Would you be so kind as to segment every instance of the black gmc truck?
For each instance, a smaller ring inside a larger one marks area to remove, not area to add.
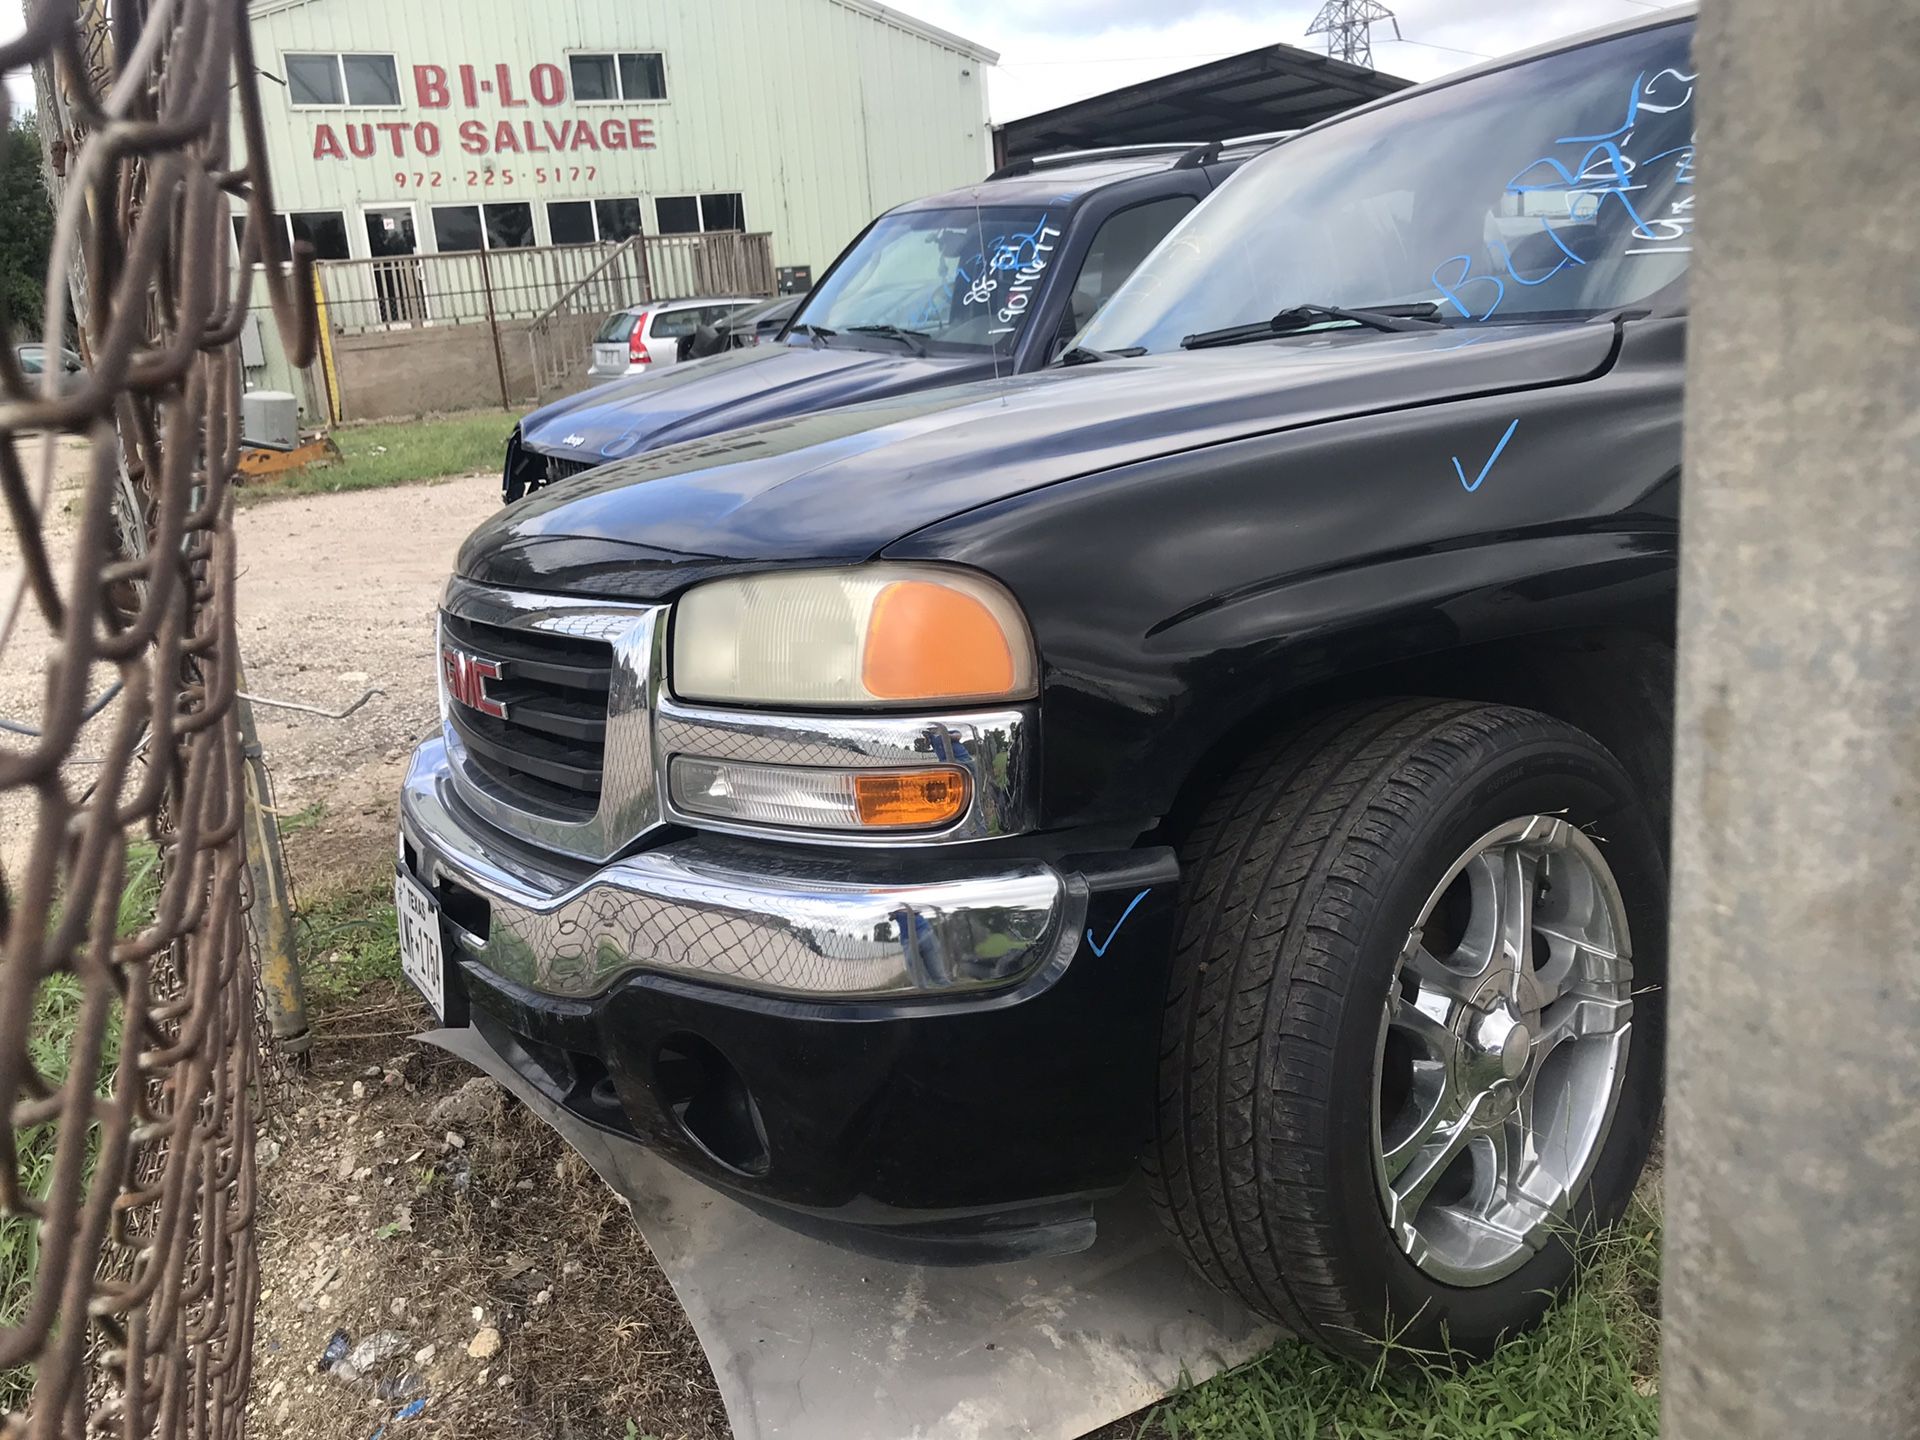
[[[417,750],[404,789],[397,884],[407,968],[452,1025],[470,1025],[558,1103],[790,1223],[886,1253],[972,1262],[1091,1243],[1093,1201],[1141,1174],[1179,1247],[1220,1287],[1331,1349],[1368,1356],[1383,1338],[1472,1357],[1540,1316],[1575,1267],[1578,1235],[1620,1215],[1647,1156],[1661,1109],[1668,757],[1693,126],[1690,17],[1662,15],[1415,88],[1312,129],[1251,162],[1177,228],[1047,371],[780,420],[610,464],[503,511],[464,545],[439,618],[444,733]]]

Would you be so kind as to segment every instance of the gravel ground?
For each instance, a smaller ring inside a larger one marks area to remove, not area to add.
[[[338,721],[265,706],[256,707],[257,724],[283,813],[322,802],[325,822],[301,844],[299,885],[325,884],[339,868],[362,864],[371,844],[392,844],[395,804],[407,754],[436,724],[433,614],[461,540],[498,506],[497,487],[488,476],[447,482],[284,501],[248,508],[237,517],[240,564],[239,634],[249,693],[339,711],[373,687],[382,691],[351,717]]]
[[[303,848],[301,881],[326,881],[335,867],[361,861],[374,835],[390,844],[396,797],[407,752],[435,723],[432,613],[461,540],[499,504],[492,477],[477,476],[445,482],[289,500],[251,507],[237,514],[240,643],[249,692],[338,711],[373,687],[382,691],[351,717],[337,721],[264,706],[257,708],[258,727],[283,812],[323,802],[328,822]],[[0,658],[0,716],[36,726],[43,708],[43,668],[55,642],[31,604],[23,606]],[[65,439],[57,446],[56,483],[45,529],[61,574],[70,565],[76,505],[85,473],[85,447]],[[0,615],[12,601],[22,573],[10,527],[0,523]],[[0,810],[0,857],[16,858],[24,837],[22,797],[15,795]],[[87,733],[103,734],[116,712],[109,706]],[[0,742],[17,749],[31,742],[7,735]],[[113,679],[105,670],[96,677],[95,694]],[[85,764],[70,773],[84,784]]]

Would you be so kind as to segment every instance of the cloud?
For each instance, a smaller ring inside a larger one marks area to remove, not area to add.
[[[1204,0],[1063,0],[1030,9],[988,9],[960,0],[889,0],[895,7],[1001,52],[1003,60],[990,77],[991,119],[1000,123],[1223,56],[1279,43],[1320,51],[1324,42],[1305,35],[1321,0],[1271,0],[1255,5]],[[1375,25],[1372,36],[1377,69],[1419,81],[1605,23],[1648,15],[1653,0],[1529,0],[1524,6],[1481,0],[1384,0],[1397,14],[1403,40],[1395,41],[1391,25]]]
[[[1008,18],[1024,32],[1038,35],[1095,36],[1128,29],[1163,27],[1168,23],[1169,7],[1165,0],[1055,0],[1023,10]],[[1251,23],[1283,24],[1297,5],[1279,4],[1249,5],[1228,0],[1188,0],[1179,10],[1181,20],[1233,19]],[[947,8],[955,12],[959,23],[990,27],[1001,22],[998,13],[977,10],[963,11],[959,5],[910,7],[926,9]]]

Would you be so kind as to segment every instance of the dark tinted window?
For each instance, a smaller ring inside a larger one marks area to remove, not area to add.
[[[349,54],[341,56],[348,104],[359,106],[399,106],[401,99],[395,63],[392,55]]]
[[[1175,196],[1137,205],[1110,216],[1097,232],[1071,292],[1070,312],[1063,326],[1070,335],[1087,323],[1178,221],[1198,203],[1192,196]]]
[[[535,245],[533,216],[530,204],[517,202],[513,203],[489,204],[484,207],[487,244],[490,249],[525,248]]]
[[[612,100],[618,98],[614,58],[609,55],[575,55],[569,58],[574,98],[578,101]]]
[[[289,216],[294,240],[307,242],[314,247],[316,258],[324,260],[340,260],[349,258],[350,253],[344,216],[339,212],[298,212]]]
[[[639,54],[620,54],[619,67],[623,97],[627,100],[656,100],[665,98],[664,61],[660,54],[643,53]]]
[[[434,207],[433,222],[437,249],[441,252],[472,251],[483,247],[483,235],[478,208],[471,206]]]
[[[289,55],[285,57],[287,83],[291,102],[296,105],[340,105],[345,102],[337,56],[329,55]]]
[[[656,200],[657,234],[675,234],[698,233],[701,228],[699,202],[694,196],[661,197]]]
[[[551,242],[556,245],[588,244],[595,240],[593,205],[586,201],[550,202],[547,209]]]
[[[703,228],[708,231],[745,231],[743,198],[737,193],[722,193],[701,195],[701,208]]]
[[[612,242],[623,241],[641,233],[644,229],[641,202],[636,198],[612,198],[594,202],[601,240]]]
[[[413,216],[410,210],[402,208],[369,210],[365,215],[365,223],[369,241],[369,255],[376,257],[412,256],[417,250]]]

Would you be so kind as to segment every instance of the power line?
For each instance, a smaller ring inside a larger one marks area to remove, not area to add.
[[[1437,44],[1397,35],[1381,42],[1385,43],[1400,43],[1418,46],[1481,59],[1492,59],[1497,58],[1486,53]]]

